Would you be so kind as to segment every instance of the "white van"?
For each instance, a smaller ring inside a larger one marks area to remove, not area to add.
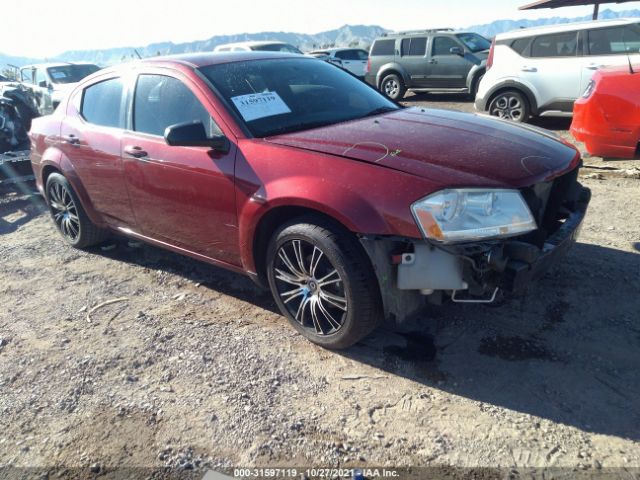
[[[602,67],[625,65],[630,59],[637,61],[640,57],[640,18],[596,21],[523,29],[499,35],[494,39],[487,63],[487,70],[480,83],[475,102],[476,109],[499,117],[518,122],[525,122],[532,116],[572,116],[574,102],[585,90],[594,72]]]
[[[278,52],[302,54],[300,50],[294,46],[284,42],[276,41],[248,41],[246,42],[232,43],[219,45],[214,48],[214,52],[248,51],[271,51]]]

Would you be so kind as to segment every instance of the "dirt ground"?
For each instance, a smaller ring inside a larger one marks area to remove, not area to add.
[[[225,467],[294,466],[340,466],[379,467],[426,466],[487,467],[514,475],[528,468],[558,467],[571,479],[577,472],[640,475],[640,179],[633,178],[638,162],[608,162],[589,157],[580,177],[594,194],[579,242],[562,264],[523,295],[496,306],[449,305],[429,308],[422,323],[400,332],[384,328],[346,352],[329,352],[309,343],[295,333],[277,312],[270,296],[243,277],[173,254],[122,239],[87,251],[77,251],[64,245],[32,187],[3,187],[0,198],[0,466],[55,468],[59,476],[104,474],[119,468],[219,469]],[[453,97],[418,95],[407,98],[407,104],[472,111],[472,104]],[[566,136],[569,120],[537,122]],[[472,477],[491,478],[492,469]],[[27,476],[33,470],[14,470]]]

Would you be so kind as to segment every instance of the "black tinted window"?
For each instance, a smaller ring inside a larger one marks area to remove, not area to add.
[[[344,60],[367,60],[368,55],[365,51],[361,50],[357,50],[349,50],[339,51],[335,53],[335,57]]]
[[[391,39],[389,40],[379,40],[375,42],[372,48],[371,52],[371,56],[394,55],[395,47],[395,40]]]
[[[531,39],[529,38],[519,38],[521,39],[517,39],[512,42],[511,47],[515,52],[521,55],[526,55],[526,50],[529,45]]]
[[[163,136],[166,128],[175,124],[196,121],[202,122],[209,135],[219,132],[205,108],[191,91],[179,80],[175,78],[161,75],[140,75],[137,83],[134,104],[134,131]]]
[[[640,50],[640,29],[637,27],[630,27],[620,27],[592,30],[588,32],[588,42],[590,55],[602,55],[619,54],[629,52],[638,53]]]
[[[560,57],[575,56],[577,51],[577,36],[576,32],[565,32],[557,34],[541,36],[534,39],[532,46],[531,55],[533,57]]]
[[[461,48],[459,44],[450,37],[436,37],[433,42],[432,55],[451,55],[450,49],[454,47]]]
[[[119,78],[115,78],[92,85],[85,89],[83,97],[81,113],[85,120],[93,124],[110,127],[123,127],[122,122],[122,97],[123,87],[122,82]]]
[[[427,37],[416,37],[411,39],[408,55],[411,56],[424,56],[426,53],[426,49]]]

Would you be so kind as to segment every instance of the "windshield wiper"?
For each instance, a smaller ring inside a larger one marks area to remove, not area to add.
[[[390,112],[399,110],[400,109],[394,107],[384,106],[385,107],[380,107],[373,110],[364,115],[364,117],[368,117],[382,114]]]

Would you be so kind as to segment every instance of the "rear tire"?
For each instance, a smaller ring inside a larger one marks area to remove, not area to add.
[[[45,189],[47,203],[53,220],[58,230],[67,243],[76,248],[85,248],[103,242],[108,236],[107,232],[99,228],[92,223],[82,206],[75,192],[66,178],[58,173],[53,173],[48,176]]]
[[[279,308],[296,330],[312,342],[329,349],[342,349],[352,346],[376,328],[384,317],[377,279],[366,253],[351,233],[318,217],[308,216],[293,221],[283,226],[274,233],[267,250],[267,273],[270,289]]]
[[[530,114],[530,108],[529,103],[524,94],[517,90],[511,89],[498,93],[491,101],[489,105],[489,114],[495,116],[518,123],[522,123],[528,121]]]
[[[406,88],[402,80],[398,75],[394,74],[390,74],[384,77],[380,85],[380,91],[385,95],[393,100],[398,101],[402,99],[406,91]]]

